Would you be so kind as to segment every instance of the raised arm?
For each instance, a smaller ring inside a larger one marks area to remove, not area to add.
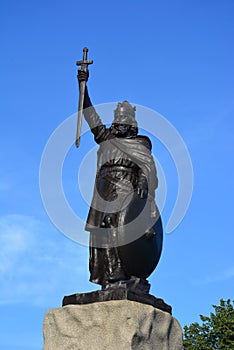
[[[103,141],[107,138],[108,130],[105,125],[104,126],[100,118],[92,104],[91,100],[89,96],[87,85],[86,85],[84,98],[83,109],[84,116],[93,134],[94,134],[95,140],[97,143],[101,143]],[[78,72],[78,79],[79,83],[82,81],[88,81],[89,73],[89,71],[85,72],[80,70]]]

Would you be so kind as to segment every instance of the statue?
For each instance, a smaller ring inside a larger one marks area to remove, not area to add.
[[[135,115],[136,108],[126,101],[118,104],[114,112],[114,119],[109,129],[103,125],[91,102],[86,84],[82,106],[85,118],[89,125],[96,141],[100,146],[98,153],[98,165],[93,198],[86,225],[86,230],[90,231],[90,281],[100,284],[104,288],[111,283],[127,280],[132,276],[144,279],[154,270],[160,256],[162,242],[156,248],[156,233],[162,239],[162,229],[161,222],[154,199],[154,192],[158,185],[158,181],[154,162],[151,152],[152,145],[150,139],[146,136],[138,135],[138,127]],[[119,247],[118,227],[125,224],[131,219],[135,218],[136,213],[131,215],[131,211],[135,206],[141,211],[148,195],[151,196],[151,218],[157,218],[156,232],[150,226],[146,232],[142,232],[144,238],[140,240],[138,249],[136,243],[128,244],[128,247]],[[88,81],[89,74],[87,69],[78,71],[79,86],[81,92],[81,84]],[[122,200],[118,201],[116,210],[108,211],[108,204],[116,200],[117,196],[122,196]],[[132,201],[125,210],[121,210],[124,200],[134,191]],[[98,209],[98,195],[106,202]],[[140,260],[139,254],[145,256],[142,260],[143,267],[137,262],[136,258]],[[145,248],[142,240],[146,239]],[[136,249],[134,254],[134,244]],[[147,251],[142,251],[143,247]]]
[[[85,47],[83,60],[76,63],[82,67],[78,71],[78,79],[80,92],[76,146],[79,147],[80,139],[81,118],[83,114],[99,147],[97,157],[97,170],[92,201],[88,215],[85,229],[90,232],[90,252],[89,265],[91,282],[100,284],[103,292],[124,287],[135,294],[152,296],[151,301],[143,297],[138,300],[154,305],[171,313],[171,308],[160,299],[155,303],[152,298],[157,299],[149,294],[149,284],[147,279],[156,267],[161,254],[163,237],[161,218],[155,202],[155,191],[158,185],[157,173],[153,157],[151,152],[152,146],[150,139],[146,136],[138,135],[138,126],[135,116],[136,108],[126,101],[117,104],[111,126],[107,127],[103,124],[91,101],[86,83],[89,77],[88,65],[93,62],[87,60],[87,51]],[[80,295],[76,295],[64,298],[63,305],[70,303],[85,303]],[[112,296],[105,296],[106,300],[116,299]],[[105,300],[102,294],[101,301]]]

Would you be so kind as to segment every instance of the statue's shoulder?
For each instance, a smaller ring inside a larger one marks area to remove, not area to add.
[[[152,144],[150,138],[144,135],[137,135],[136,138],[137,141],[146,147],[151,151],[152,149]]]

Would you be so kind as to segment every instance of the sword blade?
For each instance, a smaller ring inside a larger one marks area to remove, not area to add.
[[[80,143],[81,127],[82,123],[83,105],[84,99],[85,87],[86,83],[87,82],[83,81],[81,82],[80,83],[79,101],[78,107],[78,111],[77,126],[76,136],[76,140],[75,144],[77,148],[79,147]]]
[[[75,143],[76,147],[79,147],[80,141],[81,129],[82,121],[83,107],[84,97],[85,91],[86,81],[81,81],[79,84],[79,96],[78,111],[77,124],[76,139]],[[83,60],[79,61],[76,62],[76,65],[81,66],[81,71],[83,71],[87,72],[88,66],[88,65],[93,63],[93,60],[87,60],[88,47],[87,49],[86,46],[83,50]]]

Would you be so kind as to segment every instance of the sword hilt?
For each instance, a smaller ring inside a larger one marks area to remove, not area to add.
[[[87,69],[89,64],[93,64],[93,60],[87,60],[88,47],[87,49],[86,46],[83,50],[83,60],[77,61],[76,64],[77,66],[81,66],[81,70],[86,71],[87,71]]]

